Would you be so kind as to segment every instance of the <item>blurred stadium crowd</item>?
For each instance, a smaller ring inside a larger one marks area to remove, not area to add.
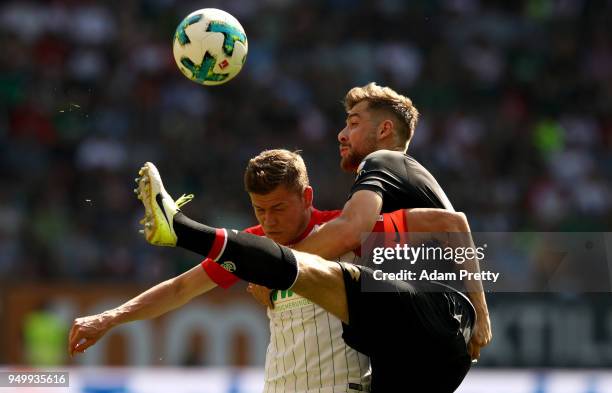
[[[8,1],[0,5],[0,171],[0,278],[76,279],[157,281],[199,261],[195,255],[161,252],[145,244],[136,230],[143,211],[132,193],[136,171],[145,160],[156,162],[172,195],[193,191],[197,198],[185,209],[191,217],[234,228],[254,224],[241,175],[248,159],[265,148],[301,149],[309,167],[318,208],[341,208],[352,179],[339,171],[336,135],[345,123],[341,100],[348,88],[375,80],[411,97],[423,115],[409,152],[433,172],[458,210],[467,213],[474,231],[577,231],[604,230],[612,220],[612,40],[609,31],[612,1],[530,0],[522,2],[362,0],[298,1],[287,0],[227,1],[126,0],[119,2],[58,0],[50,1]],[[226,9],[241,21],[249,38],[249,55],[243,72],[229,84],[212,88],[200,87],[184,78],[175,66],[170,47],[176,25],[188,13],[203,6]]]

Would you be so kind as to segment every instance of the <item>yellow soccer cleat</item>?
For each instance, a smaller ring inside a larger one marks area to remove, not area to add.
[[[144,225],[144,230],[141,230],[148,242],[154,245],[163,246],[176,246],[177,237],[173,227],[173,219],[176,213],[180,211],[180,207],[187,203],[193,199],[193,194],[185,195],[174,201],[164,188],[161,178],[157,169],[153,163],[146,162],[139,172],[139,178],[135,179],[139,187],[134,190],[138,197],[142,202],[145,208],[145,218],[139,222]]]

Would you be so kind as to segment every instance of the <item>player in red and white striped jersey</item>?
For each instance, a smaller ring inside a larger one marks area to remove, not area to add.
[[[359,390],[366,390],[369,383],[369,361],[367,357],[347,346],[342,338],[342,325],[340,320],[309,300],[291,291],[273,291],[271,307],[266,310],[270,321],[270,341],[266,355],[264,392],[292,392],[325,391],[333,392]],[[202,266],[213,281],[223,288],[228,288],[240,280],[223,267],[209,259],[202,261]],[[290,243],[296,243],[317,230],[328,221],[338,216],[341,211],[322,211],[306,208],[311,211],[310,220],[305,230]],[[382,215],[372,231],[378,232],[398,230],[406,231],[402,211],[394,227],[391,214]],[[265,203],[252,195],[252,201],[264,210],[274,206],[277,202],[290,199],[282,188],[269,193],[274,196]],[[245,232],[261,236],[266,235],[262,225],[246,228]],[[357,260],[354,253],[348,253],[337,260],[345,262],[353,262]]]
[[[309,300],[291,291],[273,291],[271,298],[271,307],[266,310],[270,321],[270,341],[266,355],[264,392],[310,392],[314,391],[333,392],[367,391],[369,387],[369,358],[347,346],[342,338],[342,324],[340,320]],[[338,216],[339,211],[321,211],[311,207],[295,199],[292,204],[311,216],[306,228],[288,244],[296,243],[317,230],[328,221]],[[272,211],[274,206],[285,201],[291,201],[293,192],[281,186],[266,195],[265,202],[256,196],[252,197],[255,206],[265,211],[268,220],[281,219],[286,214],[285,210]],[[202,266],[210,278],[221,287],[228,288],[240,280],[223,267],[208,258],[202,262]],[[245,232],[261,236],[267,236],[262,225],[246,228]],[[339,260],[353,262],[354,254],[350,253]],[[299,220],[293,224],[300,226]]]

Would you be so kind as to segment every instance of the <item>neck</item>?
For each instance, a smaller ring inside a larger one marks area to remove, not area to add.
[[[302,224],[299,229],[297,237],[300,238],[304,233],[304,232],[308,227],[311,220],[313,208],[309,207],[307,212],[305,216],[305,218]]]
[[[402,146],[398,145],[395,141],[386,138],[383,140],[379,141],[376,145],[376,150],[388,150],[395,151],[406,152],[407,148],[407,146]]]

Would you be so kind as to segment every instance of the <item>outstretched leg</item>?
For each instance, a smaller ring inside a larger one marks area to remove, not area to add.
[[[269,239],[233,230],[213,228],[189,219],[180,210],[180,206],[188,202],[193,196],[183,196],[175,202],[165,189],[160,175],[154,164],[148,162],[139,170],[138,187],[135,191],[145,207],[144,232],[146,240],[151,244],[163,246],[177,246],[200,254],[213,260],[238,277],[246,281],[276,289],[291,289],[295,292],[319,305],[343,321],[348,322],[348,316],[342,271],[337,263],[325,260],[315,255],[299,252],[277,244]]]

